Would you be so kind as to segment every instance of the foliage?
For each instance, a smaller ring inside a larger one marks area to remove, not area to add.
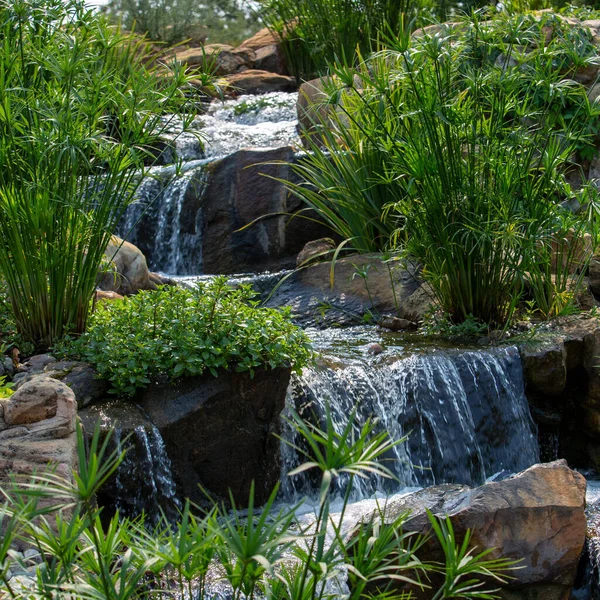
[[[421,591],[432,586],[425,582],[430,574],[442,574],[442,583],[430,591],[435,600],[455,598],[497,598],[497,586],[507,582],[507,572],[515,563],[487,558],[489,550],[469,548],[470,533],[458,544],[450,520],[429,516],[433,535],[443,550],[444,564],[421,562],[417,555],[426,538],[401,530],[408,514],[389,519],[383,508],[342,534],[350,494],[346,492],[340,514],[332,515],[331,483],[343,472],[350,473],[349,490],[355,477],[364,477],[375,471],[385,476],[389,472],[377,462],[391,442],[373,434],[373,424],[366,424],[358,438],[332,436],[331,423],[323,430],[307,426],[295,414],[291,419],[315,453],[307,455],[308,462],[297,470],[314,469],[321,473],[321,493],[314,521],[306,526],[296,522],[296,506],[274,511],[276,488],[264,507],[254,510],[252,492],[247,513],[215,505],[204,514],[194,515],[186,502],[177,523],[161,522],[154,530],[145,529],[143,514],[138,520],[122,519],[117,513],[109,521],[93,500],[97,490],[115,471],[123,455],[108,455],[108,436],[101,445],[98,427],[93,435],[87,457],[82,432],[78,427],[80,472],[67,482],[55,473],[34,476],[30,481],[19,480],[2,491],[6,500],[0,511],[3,536],[0,540],[0,591],[15,599],[20,594],[19,584],[8,578],[8,570],[17,562],[25,568],[27,559],[17,558],[10,547],[18,540],[40,550],[41,560],[33,587],[25,596],[48,598],[122,600],[179,596],[203,600],[210,596],[206,585],[211,569],[231,587],[233,599],[253,598],[261,592],[268,600],[304,600],[334,597],[331,586],[347,577],[350,588],[349,600],[365,598],[407,600],[408,594],[401,591],[408,584]],[[346,431],[353,431],[352,414]]]
[[[175,64],[172,70],[153,62],[148,43],[109,28],[97,14],[86,9],[82,0],[0,0],[0,8],[0,188],[0,264],[19,333],[40,348],[50,346],[66,333],[84,331],[96,278],[109,239],[140,182],[144,163],[152,160],[158,138],[169,122],[162,114],[185,108],[188,76]]]
[[[113,394],[133,395],[137,388],[146,386],[154,379],[161,377],[175,378],[199,375],[209,370],[216,377],[222,369],[234,368],[237,372],[248,371],[252,376],[256,369],[286,366],[302,367],[312,356],[308,339],[304,333],[292,323],[289,311],[261,308],[253,301],[254,293],[249,285],[233,289],[229,287],[225,278],[218,278],[209,283],[198,283],[195,288],[164,287],[155,292],[141,292],[132,297],[99,305],[91,318],[88,330],[80,338],[64,341],[61,352],[77,356],[93,365],[101,376],[111,382]]]
[[[260,27],[258,16],[246,3],[235,0],[205,0],[200,3],[193,0],[163,0],[159,2],[148,0],[110,0],[105,9],[112,21],[121,23],[125,28],[145,34],[152,40],[173,44],[182,42],[190,39],[194,42],[223,43],[235,45],[254,34]]]
[[[12,389],[14,384],[10,383],[6,383],[6,377],[2,376],[0,379],[0,399],[4,399],[10,397],[14,393]]]
[[[541,315],[548,318],[568,309],[590,256],[580,253],[582,235],[590,230],[592,250],[596,239],[597,191],[590,185],[574,193],[563,176],[567,168],[577,169],[571,158],[584,152],[593,141],[590,128],[598,107],[591,105],[582,86],[563,77],[598,60],[587,34],[573,28],[567,29],[551,14],[537,21],[529,17],[501,17],[482,23],[475,17],[461,25],[418,37],[405,35],[388,41],[389,49],[367,60],[359,69],[334,68],[327,96],[333,107],[309,140],[311,151],[295,169],[309,183],[287,184],[290,189],[318,211],[323,221],[360,251],[398,248],[423,265],[423,275],[431,285],[441,309],[457,324],[471,317],[488,324],[504,326],[528,286]],[[583,207],[576,216],[562,204],[565,200]],[[544,45],[547,28],[553,28],[555,36],[548,46]]]

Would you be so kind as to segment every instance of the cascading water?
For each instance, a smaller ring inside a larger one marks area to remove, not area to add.
[[[116,233],[138,247],[147,258],[151,270],[173,275],[202,274],[202,246],[201,242],[202,218],[201,201],[206,178],[205,174],[210,163],[243,148],[266,149],[298,144],[296,109],[297,94],[275,92],[258,97],[244,96],[223,102],[213,102],[205,115],[197,117],[193,124],[194,133],[181,134],[181,121],[174,117],[165,138],[175,146],[162,154],[162,162],[180,161],[179,166],[154,167],[139,188],[136,200],[128,209]],[[197,138],[199,134],[205,141],[205,149]]]
[[[171,463],[165,449],[163,440],[157,428],[153,426],[148,427],[138,426],[124,439],[123,432],[119,427],[115,427],[112,442],[118,452],[125,450],[125,456],[118,468],[111,483],[104,488],[104,493],[112,495],[112,504],[125,516],[137,516],[144,512],[149,525],[156,525],[163,513],[169,518],[175,517],[181,505],[176,493],[176,487],[171,474]]]
[[[202,218],[202,212],[198,210],[192,216],[193,226],[188,222],[190,215],[184,213],[183,208],[187,193],[201,199],[207,160],[198,160],[186,164],[180,171],[176,172],[174,167],[155,167],[142,183],[138,191],[136,202],[128,208],[117,233],[138,247],[147,258],[151,270],[169,273],[202,273],[202,247],[200,235],[202,224],[197,220]]]
[[[446,483],[480,484],[497,473],[519,471],[539,461],[539,448],[525,393],[519,352],[515,347],[486,350],[437,350],[407,355],[392,349],[377,357],[342,359],[327,354],[322,365],[305,369],[301,376],[295,376],[288,391],[288,405],[322,425],[328,406],[337,432],[341,431],[352,411],[356,411],[355,435],[367,418],[377,419],[379,428],[387,431],[393,441],[408,436],[405,442],[396,446],[388,464],[398,481],[375,477],[357,480],[354,500],[374,495],[395,493],[401,488]],[[291,478],[284,475],[303,461],[294,449],[282,443],[282,495],[288,502],[315,491],[309,475]],[[285,433],[289,440],[299,443],[289,426]],[[338,337],[353,334],[338,332]]]

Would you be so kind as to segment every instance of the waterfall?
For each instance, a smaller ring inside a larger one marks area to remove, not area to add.
[[[393,441],[407,436],[407,440],[395,447],[387,463],[397,481],[375,477],[355,480],[355,500],[369,497],[376,493],[389,494],[406,487],[451,483],[478,485],[493,475],[522,470],[540,460],[535,428],[525,394],[520,356],[515,346],[497,349],[476,351],[435,351],[393,359],[388,357],[382,362],[365,359],[306,368],[301,375],[293,377],[286,401],[304,416],[322,424],[328,404],[337,433],[341,432],[351,412],[356,410],[355,436],[368,417],[377,420],[377,428],[386,430]],[[314,483],[309,474],[292,478],[285,475],[304,460],[293,448],[282,442],[282,494],[287,502],[314,492]],[[287,425],[283,437],[296,444],[300,443],[292,429]]]
[[[166,273],[193,274],[202,272],[202,246],[201,242],[202,222],[202,211],[198,210],[205,178],[205,167],[211,161],[199,160],[187,164],[182,173],[176,173],[174,167],[154,167],[140,186],[134,203],[128,207],[117,233],[138,247],[147,258],[149,269]]]
[[[176,487],[171,475],[171,462],[167,455],[161,434],[155,426],[146,427],[138,425],[124,440],[122,430],[116,426],[112,443],[119,452],[125,450],[125,457],[115,473],[113,481],[108,491],[112,497],[112,504],[125,516],[137,516],[145,512],[148,525],[157,525],[162,512],[169,518],[175,517],[181,505],[176,495]]]

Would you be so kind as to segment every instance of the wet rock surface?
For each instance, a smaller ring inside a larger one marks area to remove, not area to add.
[[[333,287],[331,262],[318,263],[297,271],[285,279],[268,302],[270,306],[290,306],[297,321],[304,325],[332,326],[356,324],[362,322],[364,315],[370,312],[375,315],[390,313],[409,322],[419,322],[432,303],[431,293],[419,278],[419,269],[413,265],[402,261],[384,263],[378,255],[356,255],[337,260],[333,272]]]

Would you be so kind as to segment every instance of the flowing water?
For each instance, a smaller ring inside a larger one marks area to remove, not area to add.
[[[179,164],[153,167],[139,188],[136,200],[127,210],[116,234],[139,247],[147,258],[150,270],[175,275],[202,274],[202,210],[199,210],[207,179],[206,174],[212,163],[241,149],[258,149],[263,150],[299,144],[296,128],[296,106],[297,94],[276,92],[259,96],[241,96],[233,100],[212,102],[206,114],[196,118],[192,126],[194,132],[181,135],[181,122],[175,118],[170,121],[170,132],[165,136],[175,147],[163,153],[162,162],[170,163],[177,160]],[[205,148],[199,140],[199,135],[204,140]]]
[[[365,349],[377,336],[373,328],[360,327],[344,330],[311,331],[311,336],[323,357],[317,366],[305,368],[301,375],[294,376],[288,391],[288,407],[292,407],[317,424],[324,425],[328,409],[336,431],[341,434],[351,412],[356,412],[356,421],[351,434],[356,436],[367,419],[376,420],[377,429],[386,431],[392,440],[407,439],[396,447],[385,460],[397,480],[374,477],[356,482],[354,500],[395,493],[406,487],[420,487],[440,483],[481,484],[489,477],[520,471],[539,461],[539,451],[535,429],[525,394],[520,357],[515,347],[481,350],[419,348],[419,343],[400,336],[387,335],[380,338],[384,351],[376,357],[370,357]],[[289,444],[282,443],[282,492],[288,502],[316,491],[309,476],[290,478],[285,475],[303,460]],[[297,445],[299,441],[289,426],[283,436]]]

